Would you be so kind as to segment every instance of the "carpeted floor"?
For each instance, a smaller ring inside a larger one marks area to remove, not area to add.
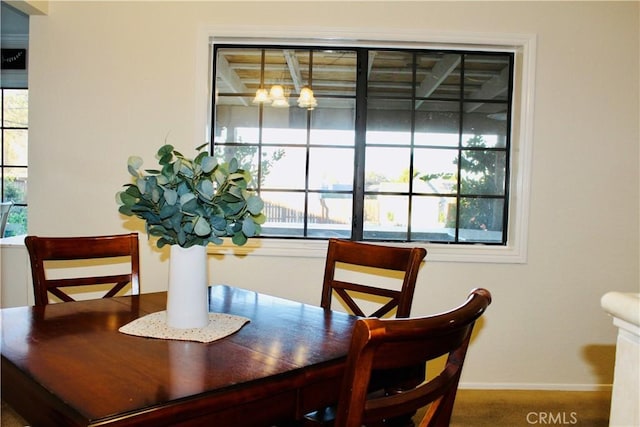
[[[513,427],[543,425],[573,425],[587,427],[608,427],[611,392],[577,392],[490,390],[459,390],[450,427]],[[22,427],[27,424],[7,406],[2,402],[1,427]],[[420,411],[416,416],[420,416]]]
[[[543,425],[573,425],[589,427],[608,427],[611,392],[584,392],[528,391],[504,390],[495,391],[485,390],[459,390],[451,422],[451,427],[513,427]]]

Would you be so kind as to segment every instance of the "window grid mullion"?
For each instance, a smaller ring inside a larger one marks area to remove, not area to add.
[[[355,134],[354,173],[353,196],[353,210],[352,214],[353,218],[352,233],[351,240],[363,240],[364,218],[365,190],[366,135],[367,119],[367,92],[368,78],[367,74],[368,68],[368,51],[364,49],[357,49],[357,56],[356,99],[355,128]]]

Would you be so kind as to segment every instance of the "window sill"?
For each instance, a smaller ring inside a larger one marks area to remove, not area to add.
[[[208,253],[222,255],[231,254],[272,257],[305,258],[326,258],[327,240],[311,240],[265,239],[255,238],[248,241],[246,245],[240,247],[233,245],[229,239],[225,239],[224,243],[220,245],[208,245]],[[428,251],[426,261],[437,262],[493,263],[526,263],[526,252],[516,247],[475,244],[476,245],[458,245],[454,244],[442,245],[438,244],[396,243],[402,246],[410,246],[414,245],[425,247]],[[381,242],[378,244],[395,244],[388,242]]]

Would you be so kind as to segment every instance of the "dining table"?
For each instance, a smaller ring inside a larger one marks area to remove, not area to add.
[[[208,287],[209,311],[249,318],[248,322],[232,334],[209,343],[137,336],[120,332],[121,327],[144,316],[166,309],[167,292],[33,306],[1,309],[1,398],[33,426],[262,426],[283,425],[302,418],[305,413],[336,403],[343,375],[353,327],[358,318],[348,314],[228,285],[217,285]]]

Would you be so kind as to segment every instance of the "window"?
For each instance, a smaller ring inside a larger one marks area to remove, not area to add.
[[[27,228],[27,186],[28,170],[27,166],[28,140],[28,89],[1,89],[2,112],[1,123],[2,129],[0,162],[2,179],[1,190],[1,198],[3,202],[11,200],[14,204],[10,211],[4,237],[26,234]]]
[[[263,228],[263,237],[321,238],[338,237],[358,240],[499,245],[508,244],[509,168],[514,59],[512,52],[496,51],[300,47],[296,46],[251,46],[219,43],[214,46],[213,151],[221,159],[236,157],[244,166],[255,172],[254,181],[263,198],[268,221]],[[300,96],[306,88],[312,89],[315,102]]]

